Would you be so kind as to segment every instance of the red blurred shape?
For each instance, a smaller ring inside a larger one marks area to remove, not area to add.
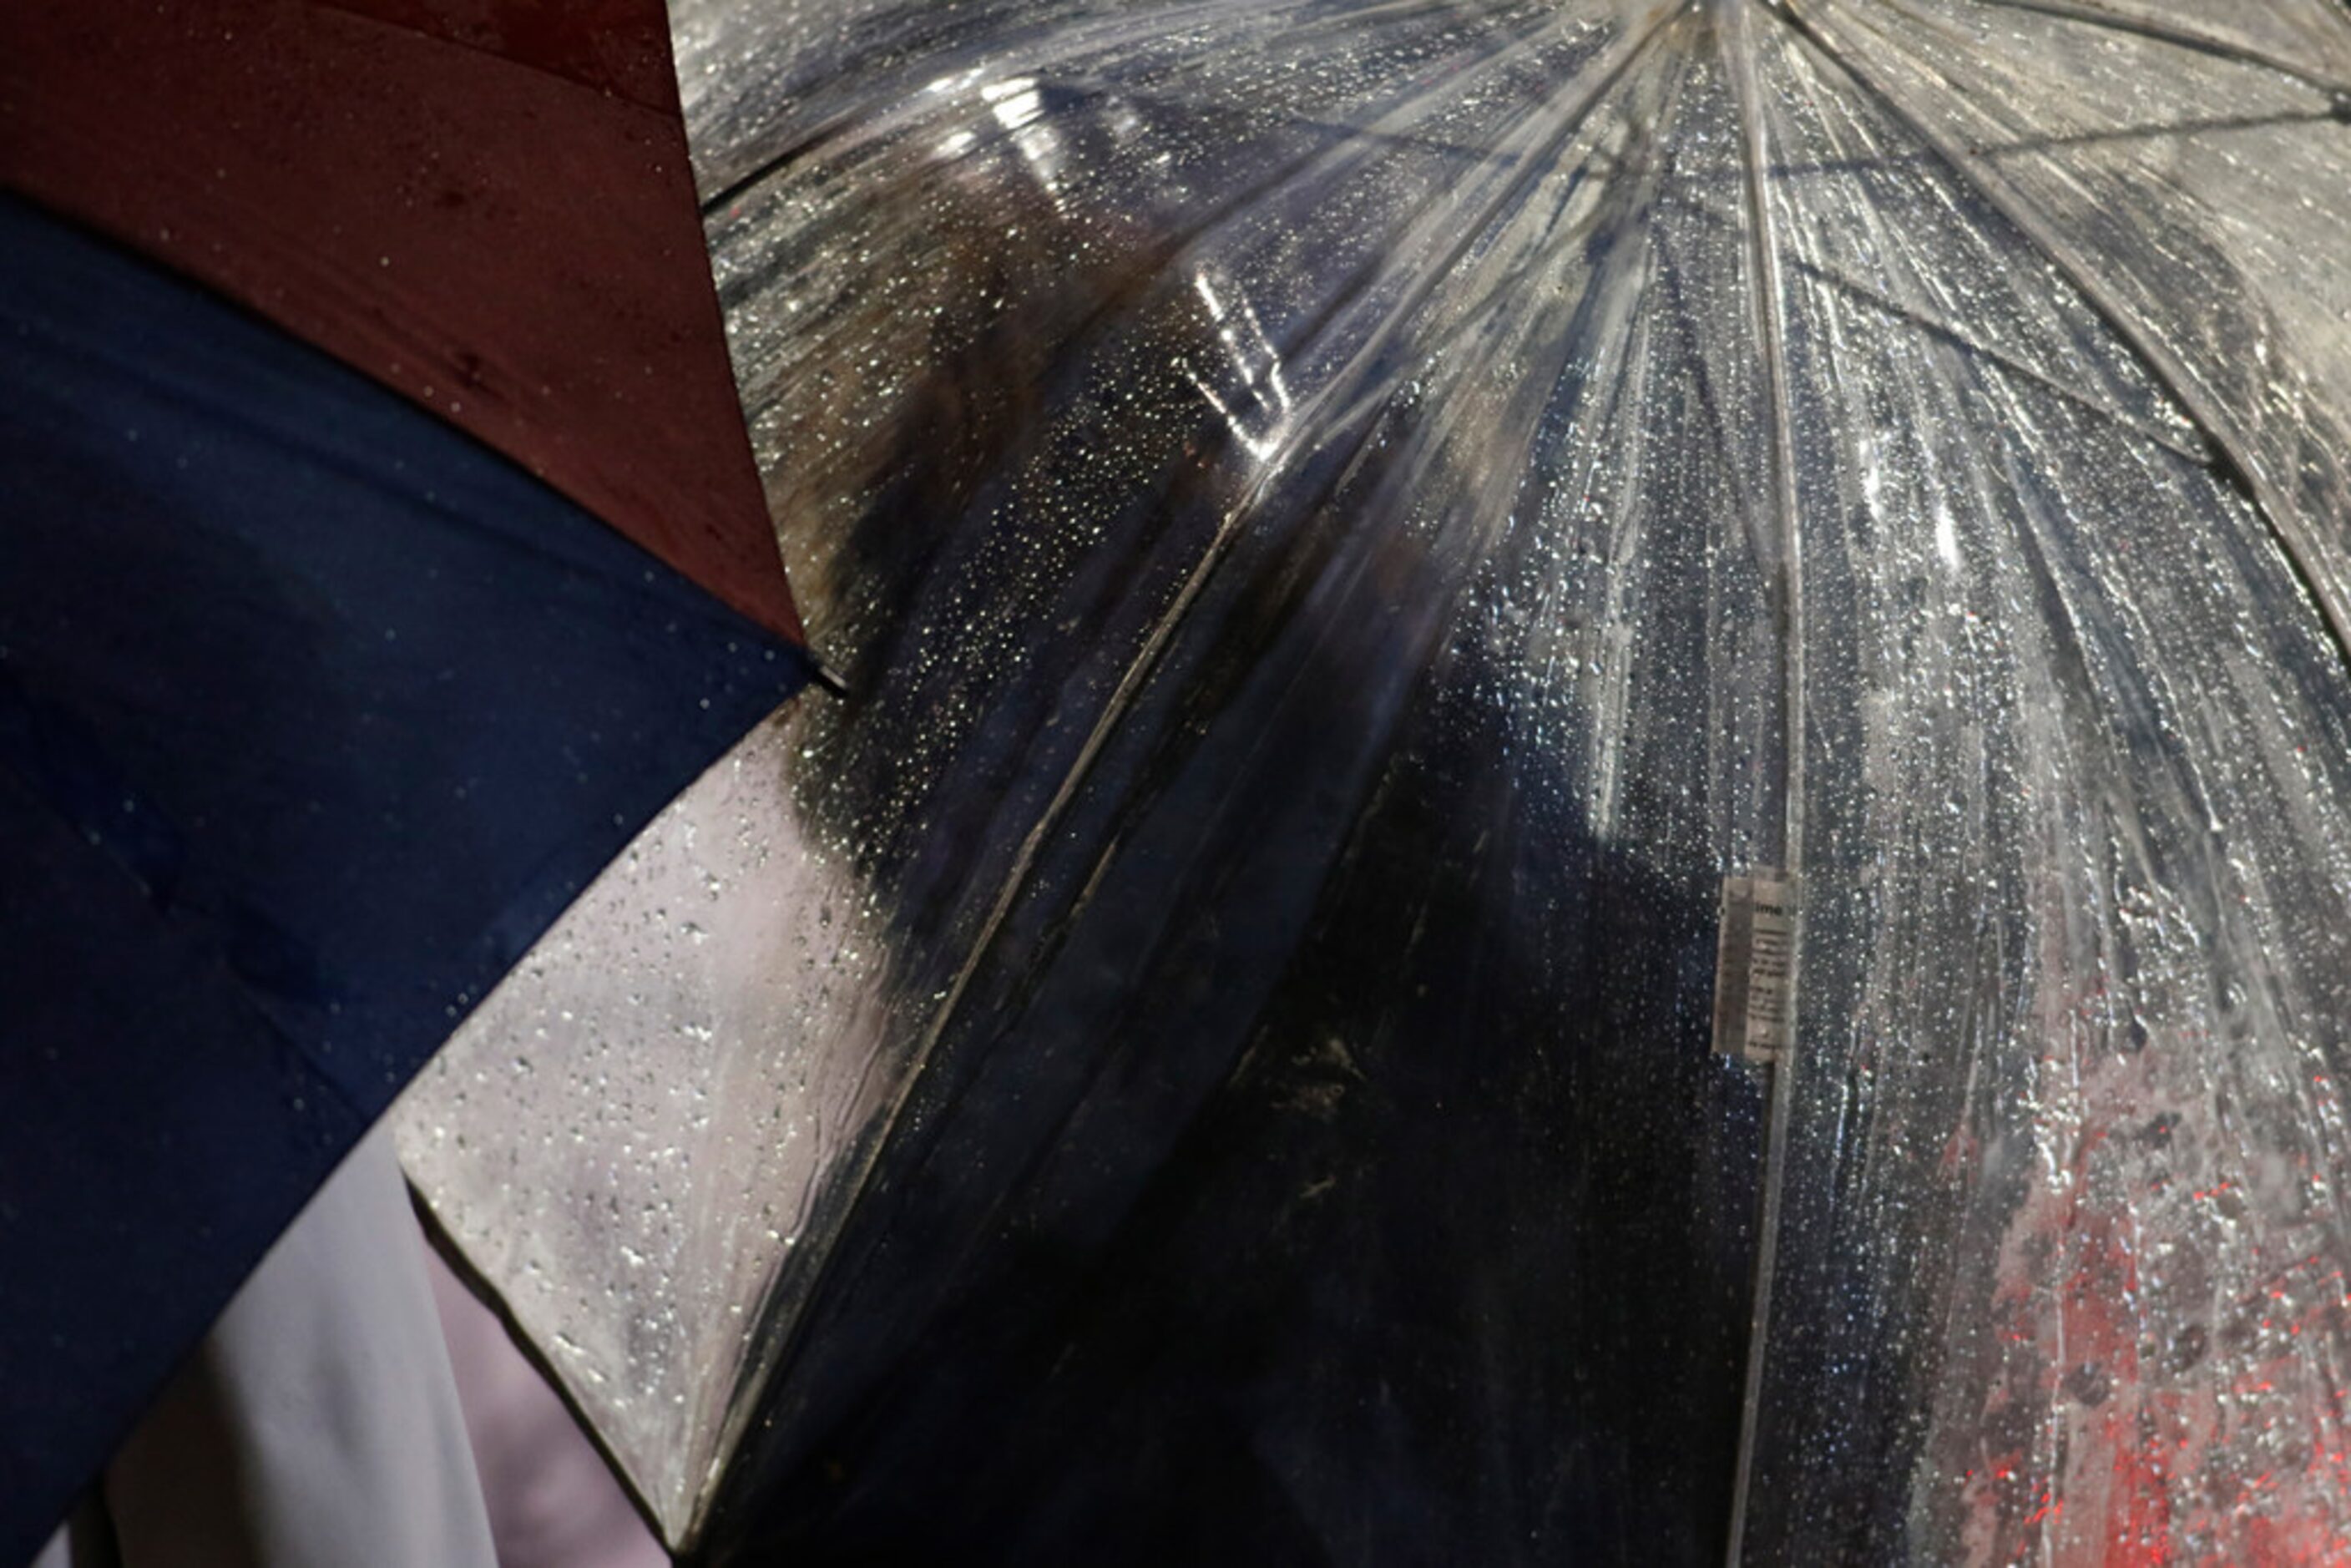
[[[0,8],[0,183],[192,274],[494,444],[754,619],[797,640],[800,636],[734,388],[692,185],[661,0],[11,0]]]

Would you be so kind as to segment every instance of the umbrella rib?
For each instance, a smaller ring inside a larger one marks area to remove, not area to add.
[[[1988,158],[2066,147],[2106,145],[2119,142],[2296,126],[2314,126],[2344,119],[2343,110],[2334,109],[2245,115],[2236,115],[2037,137],[1983,147],[1980,153]]]
[[[2209,446],[2188,445],[2170,434],[2142,423],[2001,350],[1973,339],[1958,327],[1881,294],[1858,280],[1826,267],[1799,259],[1793,265],[1805,277],[1823,282],[1878,311],[2032,383],[2089,414],[2200,466],[2210,466],[2214,457]]]
[[[1781,868],[1792,878],[1800,878],[1802,865],[1803,750],[1805,737],[1802,556],[1781,277],[1766,187],[1768,163],[1765,125],[1747,0],[1720,0],[1721,41],[1741,124],[1753,273],[1755,327],[1765,363],[1773,442],[1774,491],[1782,536],[1780,626],[1782,639],[1784,781]],[[1740,1563],[1760,1417],[1793,1100],[1801,1008],[1798,1025],[1771,1065],[1747,1356],[1725,1561],[1733,1568]],[[1791,954],[1786,987],[1791,998],[1801,996],[1796,954]]]
[[[2319,554],[2284,495],[2251,462],[2231,422],[2199,391],[2183,364],[2153,333],[2137,325],[2127,308],[2098,278],[2078,253],[2004,177],[1966,153],[1909,109],[1843,44],[1808,14],[1812,0],[1789,0],[1779,13],[1787,24],[1904,126],[2043,253],[2212,445],[2211,471],[2247,497],[2296,578],[2319,609],[2339,658],[2351,668],[2351,612],[2340,585],[2318,567]]]
[[[1969,334],[1962,327],[1916,306],[1907,305],[1834,267],[1797,256],[1791,262],[1794,272],[1811,280],[1821,283],[1887,317],[2032,383],[2090,415],[2202,467],[2210,467],[2215,456],[2209,443],[2189,444],[2171,433],[2144,423],[2018,358]],[[1729,227],[1731,220],[1713,205],[1692,201],[1687,209],[1716,228]],[[1782,162],[1777,171],[1784,174],[1795,167]],[[2201,436],[2201,427],[2194,427],[2189,434]]]
[[[2073,0],[1978,0],[1979,4],[2038,14],[2155,41],[2238,63],[2267,68],[2333,94],[2346,91],[2346,82],[2281,57],[2257,47],[2210,34],[2195,28],[2154,18],[2116,14]]]
[[[1783,722],[1787,787],[1783,800],[1782,868],[1799,871],[1802,859],[1802,561],[1792,403],[1785,340],[1782,277],[1766,185],[1770,165],[1747,0],[1725,0],[1723,40],[1740,121],[1745,190],[1751,215],[1749,232],[1755,310],[1752,323],[1765,370],[1766,400],[1772,437],[1773,496],[1782,548],[1780,622],[1782,636],[1786,712]]]

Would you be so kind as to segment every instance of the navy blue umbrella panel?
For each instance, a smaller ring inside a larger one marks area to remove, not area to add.
[[[351,371],[216,298],[13,201],[0,200],[0,1562],[26,1558],[307,1196],[473,1006],[650,815],[803,680],[805,659],[500,456]]]

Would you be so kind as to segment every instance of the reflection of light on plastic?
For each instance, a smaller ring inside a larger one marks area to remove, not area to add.
[[[992,108],[998,119],[1007,131],[1016,131],[1042,116],[1042,102],[1033,78],[1017,78],[1006,81],[981,86],[980,95]]]
[[[1238,397],[1229,402],[1187,366],[1184,373],[1226,422],[1237,441],[1260,462],[1271,458],[1286,431],[1294,402],[1283,377],[1281,361],[1254,309],[1243,297],[1236,309],[1228,307],[1205,272],[1195,272],[1194,284],[1232,361],[1241,389],[1264,414],[1259,431],[1252,432],[1244,420]],[[1254,346],[1245,345],[1236,329],[1236,318],[1254,339]]]
[[[967,131],[958,131],[943,139],[937,145],[936,152],[943,158],[957,158],[970,149],[976,141],[974,134]]]
[[[1065,147],[1057,131],[1041,122],[1045,107],[1035,78],[1019,77],[980,86],[979,93],[1057,207],[1066,211],[1060,179],[1066,162]]]

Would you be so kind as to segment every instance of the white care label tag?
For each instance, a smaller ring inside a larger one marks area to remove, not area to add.
[[[1719,1053],[1739,1055],[1750,1061],[1770,1063],[1792,1045],[1794,1030],[1794,979],[1800,936],[1799,888],[1794,875],[1771,868],[1757,868],[1749,874],[1726,877],[1722,883],[1714,1018],[1714,1050]]]

